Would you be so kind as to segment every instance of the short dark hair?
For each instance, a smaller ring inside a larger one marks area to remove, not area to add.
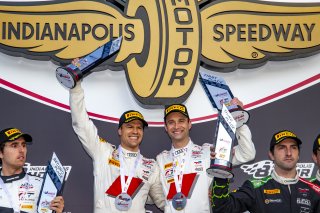
[[[5,143],[1,143],[0,146],[0,152],[3,153],[5,145]],[[2,165],[2,160],[0,157],[0,165]]]
[[[314,150],[313,149],[313,154],[317,156],[318,152],[317,153],[318,149]]]

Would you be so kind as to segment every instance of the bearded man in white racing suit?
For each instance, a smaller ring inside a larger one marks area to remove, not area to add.
[[[84,97],[84,93],[79,81],[75,88],[70,90],[70,103],[73,128],[86,151],[92,159],[94,172],[94,213],[119,212],[123,211],[135,213],[145,212],[145,205],[149,194],[153,201],[158,207],[163,209],[165,202],[160,179],[159,168],[155,160],[146,158],[142,156],[139,150],[139,146],[142,141],[144,132],[144,127],[148,125],[140,112],[132,110],[123,113],[119,121],[118,131],[120,142],[118,149],[99,137],[97,128],[89,118],[85,108]]]
[[[206,169],[210,167],[210,151],[211,145],[206,143],[201,146],[194,144],[192,140],[189,137],[189,132],[191,128],[191,123],[186,106],[182,104],[174,104],[166,107],[164,113],[165,129],[172,142],[172,149],[169,151],[166,150],[159,154],[156,158],[160,168],[161,178],[162,184],[166,198],[165,212],[172,212],[199,213],[210,212],[211,210],[208,193],[212,179],[206,174]],[[236,136],[238,141],[238,145],[234,147],[234,155],[232,161],[232,165],[238,165],[253,160],[256,152],[252,139],[250,130],[247,125],[243,125],[236,130]],[[183,195],[186,203],[184,208],[178,210],[173,201],[179,193],[180,190]],[[174,165],[177,164],[185,168],[175,178]],[[243,107],[242,103],[236,98],[232,100],[232,104]],[[177,182],[182,185],[180,188]],[[182,174],[182,181],[180,178]]]

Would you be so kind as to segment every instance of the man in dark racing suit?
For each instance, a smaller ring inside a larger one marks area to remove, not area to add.
[[[233,192],[229,193],[229,181],[226,179],[215,178],[212,186],[211,199],[212,209],[215,213],[220,212],[224,213],[249,211],[252,213],[275,213],[279,212],[288,213],[320,213],[320,187],[310,182],[299,177],[296,170],[296,165],[299,159],[300,146],[302,142],[294,133],[285,130],[275,133],[273,136],[270,145],[269,157],[274,163],[274,169],[271,175],[259,180],[247,180],[240,188]]]
[[[318,167],[319,169],[320,167],[320,133],[316,138],[313,145],[313,152],[312,156],[313,160]],[[318,169],[315,177],[311,179],[311,183],[312,181],[313,183],[318,185],[319,187],[320,185],[320,170]]]

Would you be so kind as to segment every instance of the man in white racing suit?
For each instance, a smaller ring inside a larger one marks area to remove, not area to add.
[[[70,103],[73,128],[87,153],[89,154],[93,161],[94,177],[94,213],[119,212],[124,211],[138,213],[145,212],[145,205],[149,195],[157,206],[163,209],[165,202],[160,179],[159,168],[155,160],[146,158],[142,156],[139,150],[139,146],[142,141],[144,128],[148,125],[140,112],[131,110],[123,113],[119,121],[118,133],[120,141],[120,145],[118,148],[108,143],[99,137],[97,129],[93,122],[89,118],[85,108],[84,97],[84,93],[79,81],[74,89],[70,89]]]
[[[23,168],[26,161],[27,153],[27,144],[32,144],[32,137],[28,134],[22,133],[19,129],[13,128],[6,128],[0,132],[0,164],[1,168],[0,179],[0,213],[37,213],[37,204],[43,180],[42,178],[26,174]],[[50,202],[43,202],[39,204],[42,207],[48,207],[52,210],[56,211],[56,213],[61,213],[64,207],[64,201],[61,196],[57,196]]]
[[[165,150],[156,157],[158,164],[159,164],[162,184],[166,198],[165,212],[175,212],[196,213],[210,212],[211,210],[208,193],[212,179],[206,174],[206,169],[210,167],[210,149],[212,145],[206,143],[201,146],[194,144],[192,140],[189,137],[189,132],[191,128],[191,123],[187,109],[183,104],[174,104],[166,107],[164,113],[165,129],[172,142],[172,147],[170,151]],[[236,136],[238,141],[238,145],[234,147],[234,155],[232,161],[232,165],[238,165],[253,160],[255,156],[255,148],[251,138],[251,133],[247,125],[243,125],[236,130]],[[180,191],[185,198],[180,198],[185,200],[186,203],[184,207],[177,207],[174,201],[179,193]],[[242,106],[242,103],[236,98],[232,100],[232,104],[234,104]],[[177,164],[180,169],[175,169],[175,166]],[[179,173],[175,174],[175,170]]]

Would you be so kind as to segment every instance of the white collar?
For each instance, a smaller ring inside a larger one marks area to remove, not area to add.
[[[320,180],[320,171],[319,168],[316,174],[316,178],[319,182]]]
[[[299,181],[299,177],[297,173],[296,176],[293,178],[285,178],[278,175],[274,169],[271,175],[271,176],[273,179],[281,184],[288,185],[293,184],[295,184]]]

